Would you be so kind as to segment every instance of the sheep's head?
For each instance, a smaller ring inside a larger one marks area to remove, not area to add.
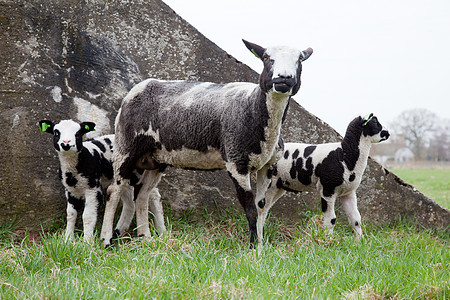
[[[253,43],[243,40],[244,43],[249,50],[256,56],[262,60],[264,64],[264,68],[260,76],[260,87],[266,93],[271,91],[289,95],[295,95],[299,90],[301,82],[300,77],[302,69],[302,61],[306,60],[312,54],[313,50],[309,48],[303,51],[283,46],[284,47],[275,47],[265,48]]]
[[[376,143],[387,140],[388,139],[390,135],[388,131],[381,124],[378,120],[376,116],[375,117],[372,113],[364,117],[360,117],[360,124],[362,125],[363,129],[363,136],[367,138],[369,138],[372,143]]]
[[[55,124],[51,121],[47,120],[40,120],[39,123],[39,127],[41,131],[49,133],[53,135],[53,141],[55,149],[60,152],[72,151],[77,152],[81,151],[82,145],[82,138],[85,133],[95,130],[95,123],[87,122],[77,123],[71,120],[65,120],[61,121],[57,124]]]

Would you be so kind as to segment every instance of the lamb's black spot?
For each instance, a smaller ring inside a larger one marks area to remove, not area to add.
[[[73,175],[71,172],[67,172],[65,173],[66,179],[66,184],[69,186],[74,187],[78,182],[78,181]]]
[[[99,148],[103,153],[106,152],[106,149],[103,143],[98,140],[92,140],[91,142]]]
[[[116,229],[113,231],[112,239],[115,239],[121,236],[120,230]]]
[[[292,164],[291,168],[289,172],[292,179],[295,179],[297,176],[296,161],[297,160],[293,160],[292,163]]]
[[[337,218],[333,218],[332,220],[331,218],[331,224],[334,225],[335,225],[336,219]]]
[[[296,159],[299,155],[299,151],[300,150],[296,149],[293,154],[292,157],[294,159]]]
[[[328,155],[322,162],[318,164],[315,170],[315,175],[319,178],[321,183],[323,187],[323,195],[326,197],[332,196],[334,193],[336,187],[342,184],[344,180],[343,177],[344,171],[344,167],[342,163],[344,159],[344,156],[342,148],[338,148],[335,150],[331,151]]]
[[[258,202],[259,209],[260,207],[261,209],[264,208],[265,204],[265,198],[261,200]]]
[[[300,169],[298,173],[298,180],[304,185],[309,185],[312,183],[313,167],[312,161],[312,157],[309,157],[306,161],[305,165],[305,169]],[[299,161],[301,159],[300,157]]]
[[[107,145],[112,145],[112,141],[108,138],[104,138],[104,142],[105,141]]]
[[[89,177],[88,180],[88,185],[90,188],[94,188],[100,185],[98,179],[94,177]]]
[[[103,193],[99,191],[98,191],[96,195],[96,198],[99,204],[102,204],[104,199],[103,198]]]
[[[303,153],[304,158],[306,158],[311,155],[316,148],[318,146],[314,145],[310,145],[312,146],[307,146],[304,151],[304,155]]]
[[[353,171],[355,167],[360,154],[359,147],[359,143],[362,133],[363,129],[361,117],[357,117],[350,123],[345,134],[344,138],[341,143],[344,155],[344,160],[346,165],[350,171]]]
[[[67,198],[68,202],[78,211],[84,208],[84,200],[73,196],[72,194],[68,193]]]
[[[283,187],[283,183],[281,178],[278,178],[277,182],[276,183],[276,187],[279,189]]]
[[[352,182],[354,181],[356,176],[355,173],[352,173],[349,177],[349,181]]]
[[[321,202],[322,212],[326,212],[327,210],[327,201],[323,198],[321,198]]]
[[[289,156],[289,150],[286,150],[284,153],[284,159],[287,159]]]

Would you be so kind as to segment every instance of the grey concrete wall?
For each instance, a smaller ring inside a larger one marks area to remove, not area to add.
[[[38,132],[37,123],[42,118],[57,120],[69,118],[80,121],[90,120],[97,123],[96,135],[112,133],[113,122],[122,99],[134,84],[145,78],[178,79],[219,82],[242,81],[258,82],[258,74],[220,49],[177,15],[161,1],[99,1],[41,0],[21,1],[0,1],[0,120],[2,125],[0,139],[0,223],[15,218],[19,226],[34,230],[51,225],[54,220],[65,214],[65,201],[62,187],[57,177],[58,160],[49,135]],[[370,161],[358,194],[360,210],[366,222],[390,223],[400,214],[426,227],[449,226],[449,212],[422,195],[374,162]],[[191,208],[206,208],[210,211],[222,206],[242,212],[230,180],[224,171],[200,172],[170,169],[163,178],[160,188],[163,200],[176,214]],[[331,128],[307,112],[295,102],[291,102],[288,118],[283,128],[286,141],[325,142],[339,140],[339,135]],[[319,196],[312,194],[291,194],[281,199],[273,209],[273,214],[293,223],[303,216],[305,209],[316,210]]]

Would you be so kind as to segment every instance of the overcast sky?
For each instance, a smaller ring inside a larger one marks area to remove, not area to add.
[[[311,1],[287,0],[283,1],[253,0],[228,0],[224,1],[206,0],[163,0],[183,18],[220,47],[258,72],[262,71],[262,63],[247,50],[241,39],[245,39],[263,46],[287,45],[304,50],[309,47],[314,49],[313,55],[303,63],[302,86],[295,98],[301,105],[343,134],[349,122],[356,116],[374,112],[383,124],[387,125],[404,110],[415,108],[426,108],[443,118],[450,118],[450,0],[412,0],[408,1],[384,0],[371,1],[361,0],[337,0]]]

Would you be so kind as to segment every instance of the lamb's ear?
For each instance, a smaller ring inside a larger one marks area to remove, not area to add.
[[[362,125],[365,126],[366,126],[369,121],[370,121],[373,116],[373,113],[371,113],[367,115],[363,118],[362,123],[363,121]]]
[[[93,131],[95,131],[95,126],[96,124],[92,122],[83,122],[81,123],[80,124],[80,128],[81,126],[80,132],[83,134]]]
[[[263,58],[263,56],[266,50],[266,48],[264,48],[258,45],[247,41],[243,39],[242,40],[248,49],[257,57],[262,60]]]
[[[304,61],[310,57],[313,52],[313,49],[311,48],[307,48],[307,49],[301,52],[300,59],[302,61]]]
[[[54,133],[53,130],[53,129],[55,125],[52,121],[46,120],[43,120],[39,121],[39,127],[40,131],[45,132],[52,134]]]

